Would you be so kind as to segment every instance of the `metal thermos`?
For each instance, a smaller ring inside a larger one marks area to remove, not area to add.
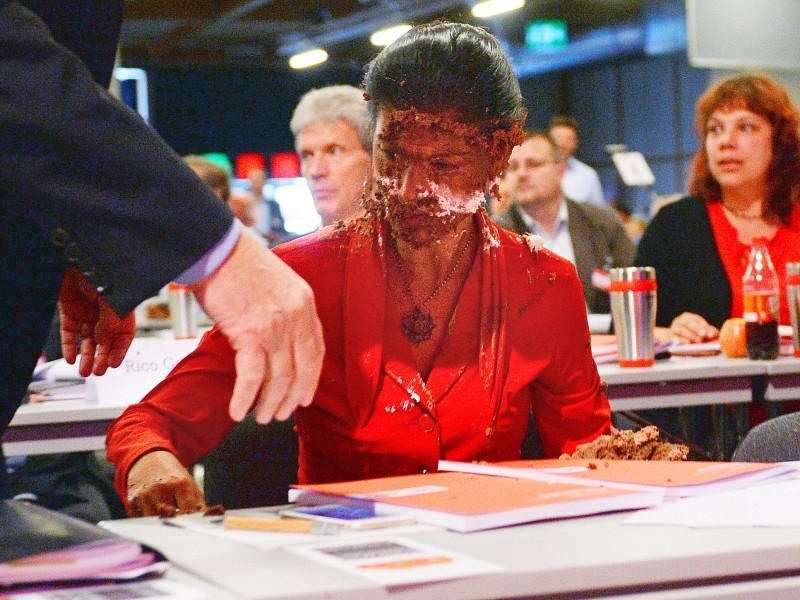
[[[786,264],[786,290],[789,309],[791,320],[794,355],[800,358],[800,262],[792,262]]]
[[[611,283],[609,288],[612,318],[617,339],[620,367],[646,367],[654,365],[654,335],[655,331],[657,286],[655,269],[651,267],[610,268]]]
[[[198,306],[191,290],[188,286],[175,283],[170,283],[168,287],[169,297],[170,316],[173,333],[176,339],[191,338],[196,337],[198,333]]]

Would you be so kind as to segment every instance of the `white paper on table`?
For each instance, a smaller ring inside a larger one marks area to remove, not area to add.
[[[721,350],[721,345],[719,341],[696,343],[679,343],[673,340],[668,349],[671,353],[678,355],[687,355],[685,356],[697,355],[701,356],[716,352],[719,353]]]
[[[263,550],[272,550],[296,544],[320,542],[332,539],[331,535],[304,533],[241,530],[224,528],[221,517],[205,517],[198,513],[185,515],[162,520],[165,525],[179,528],[243,544]],[[341,531],[336,535],[336,539],[358,540],[389,535],[401,535],[442,530],[429,524],[418,524],[399,526],[377,530]],[[250,515],[276,514],[274,507],[245,509],[229,514]],[[107,529],[124,536],[125,528],[115,529],[115,521],[105,521],[100,524]]]
[[[489,573],[503,572],[505,568],[499,565],[405,538],[397,537],[383,537],[364,540],[338,540],[325,543],[289,547],[288,551],[346,571],[386,586],[396,586],[469,577]]]
[[[128,598],[140,600],[204,600],[208,597],[206,593],[178,582],[163,580],[149,580],[124,584],[116,584],[97,586],[90,586],[21,594],[15,594],[11,593],[2,597],[8,600],[62,600],[67,597],[84,598]]]
[[[700,528],[719,527],[800,527],[800,512],[797,508],[797,503],[800,496],[800,479],[792,479],[773,483],[767,483],[725,492],[685,498],[669,502],[657,507],[636,512],[624,520],[623,524],[640,525],[674,525]]]
[[[67,363],[65,359],[62,358],[40,364],[35,367],[32,378],[33,381],[62,381],[69,380],[80,381],[84,379],[79,372],[79,365],[80,361],[76,360],[74,364]]]

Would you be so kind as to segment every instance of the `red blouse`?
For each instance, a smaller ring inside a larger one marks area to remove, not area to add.
[[[583,293],[573,265],[545,250],[532,252],[522,237],[500,229],[481,211],[476,215],[484,239],[427,382],[423,381],[411,358],[411,346],[401,333],[383,325],[395,321],[386,312],[396,310],[386,295],[384,269],[385,229],[364,234],[365,221],[353,221],[345,231],[333,233],[330,228],[276,248],[276,252],[312,286],[324,332],[326,351],[321,378],[312,404],[295,412],[300,451],[299,482],[312,483],[350,480],[435,470],[440,459],[496,461],[518,459],[532,408],[546,456],[555,457],[610,430],[610,409],[591,353]],[[234,424],[227,413],[235,377],[233,353],[222,333],[212,329],[193,352],[138,404],[130,406],[108,431],[108,456],[117,466],[116,487],[124,496],[128,470],[138,457],[154,448],[174,453],[184,465],[192,464],[214,448]]]
[[[743,313],[743,301],[742,280],[748,263],[751,246],[742,243],[738,238],[738,232],[725,215],[722,202],[707,202],[706,204],[715,240],[724,268],[731,283],[732,295],[731,317],[741,317]],[[800,261],[800,206],[796,206],[791,216],[789,226],[780,226],[775,235],[768,243],[768,250],[780,282],[780,323],[791,324],[785,285],[787,263]]]

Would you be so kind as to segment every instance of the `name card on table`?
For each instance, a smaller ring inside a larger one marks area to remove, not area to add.
[[[108,370],[102,377],[90,376],[87,381],[87,386],[94,388],[93,392],[96,396],[96,401],[101,405],[128,405],[139,401],[168,374],[182,359],[196,348],[200,338],[178,339],[160,339],[136,338],[132,343],[120,367]]]

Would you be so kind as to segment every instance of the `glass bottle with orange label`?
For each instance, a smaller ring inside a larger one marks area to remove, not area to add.
[[[780,310],[780,289],[778,277],[771,260],[765,238],[755,238],[750,253],[749,262],[743,278],[745,333],[748,358],[755,360],[768,360],[777,359],[779,352],[779,339],[778,326]]]

